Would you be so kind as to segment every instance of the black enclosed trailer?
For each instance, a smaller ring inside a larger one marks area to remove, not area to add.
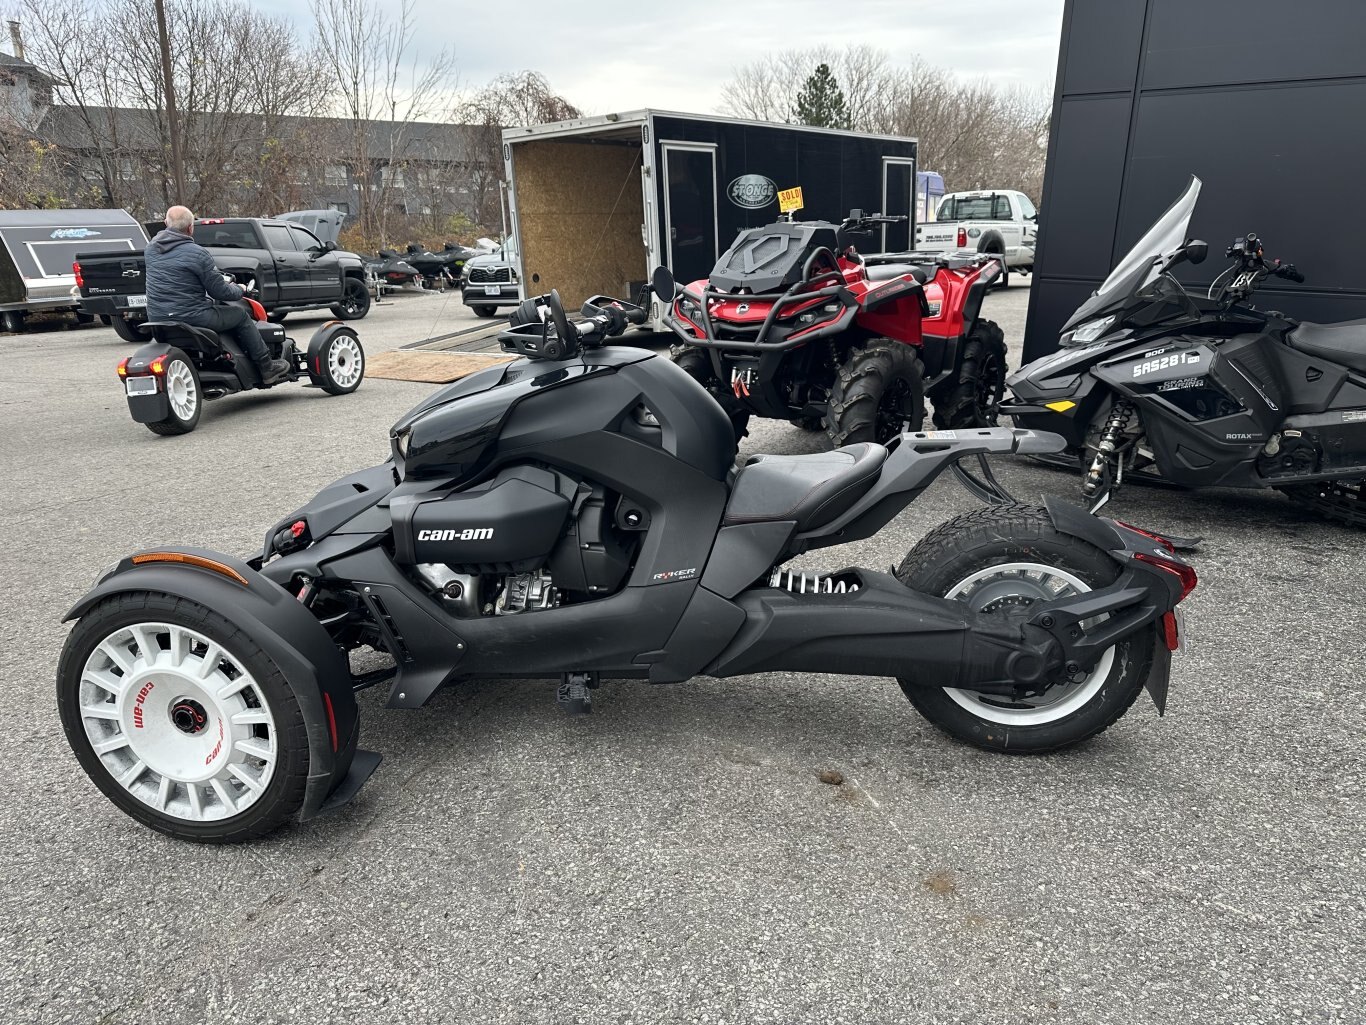
[[[0,210],[0,322],[5,330],[18,330],[28,312],[55,310],[76,310],[81,302],[78,294],[72,295],[77,284],[72,265],[83,251],[125,249],[131,253],[140,253],[148,241],[141,225],[124,210]]]
[[[915,139],[650,110],[640,110],[507,130],[503,134],[513,230],[521,241],[519,274],[525,295],[556,289],[574,305],[593,294],[635,295],[654,267],[663,263],[684,283],[704,277],[740,231],[779,219],[779,191],[801,188],[804,205],[794,216],[799,220],[841,220],[852,209],[908,216],[906,224],[888,226],[876,243],[885,251],[908,250],[914,235],[916,144]]]

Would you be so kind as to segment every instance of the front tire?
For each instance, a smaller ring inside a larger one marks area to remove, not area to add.
[[[993,321],[979,320],[964,343],[962,362],[953,383],[942,385],[933,396],[934,406],[933,424],[940,429],[965,429],[996,426],[999,418],[999,407],[1004,395],[1007,366],[1007,352],[1002,329]]]
[[[345,279],[342,301],[331,307],[331,312],[340,319],[345,320],[363,319],[368,313],[371,305],[371,299],[369,290],[360,278],[350,277]]]
[[[914,590],[962,601],[978,612],[988,613],[1108,586],[1118,577],[1119,567],[1103,550],[1057,530],[1043,508],[1013,504],[980,509],[951,519],[923,538],[909,553],[895,572],[897,579]],[[1155,628],[1149,626],[1110,647],[1093,668],[1037,694],[1011,697],[934,686],[932,682],[902,678],[899,682],[907,698],[930,722],[957,739],[988,750],[1013,754],[1041,754],[1077,744],[1104,731],[1124,714],[1141,692],[1151,667]]]
[[[332,336],[315,349],[311,345],[308,359],[310,379],[326,393],[332,395],[348,394],[355,391],[362,382],[365,368],[365,357],[359,338],[348,328],[335,327]]]
[[[57,698],[65,734],[83,770],[116,806],[145,825],[178,839],[204,843],[228,843],[258,839],[298,814],[303,802],[309,764],[307,734],[299,704],[278,666],[251,638],[218,613],[194,602],[155,592],[134,592],[107,597],[80,619],[67,638],[58,669]]]
[[[202,413],[204,398],[197,371],[184,354],[177,351],[170,359],[166,366],[163,383],[166,393],[168,415],[165,419],[146,423],[147,428],[157,435],[169,436],[186,434],[194,430]]]
[[[720,381],[716,377],[710,357],[707,353],[694,347],[680,346],[674,349],[671,355],[672,361],[703,387],[721,407],[729,418],[737,445],[748,433],[748,425],[751,414],[735,398],[722,390]]]
[[[881,339],[854,350],[839,368],[830,392],[826,422],[828,435],[834,448],[861,442],[886,443],[902,432],[920,430],[924,419],[923,367],[916,349],[909,344]]]

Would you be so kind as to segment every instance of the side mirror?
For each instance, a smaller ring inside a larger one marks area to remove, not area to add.
[[[1204,241],[1196,240],[1188,240],[1173,256],[1168,265],[1168,269],[1184,262],[1195,264],[1201,263],[1207,257],[1208,247]]]
[[[677,284],[670,270],[662,265],[654,270],[651,276],[651,287],[656,296],[665,303],[672,303],[677,293]]]
[[[336,241],[329,240],[322,245],[325,252],[331,252],[338,249],[338,245]]]

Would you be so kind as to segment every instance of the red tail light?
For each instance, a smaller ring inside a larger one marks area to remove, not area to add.
[[[967,236],[966,229],[960,226],[957,232],[957,246],[960,248],[967,248]]]
[[[127,373],[127,364],[131,357],[124,357],[119,363],[117,367],[117,374],[121,377],[126,377]]]
[[[1184,600],[1197,586],[1198,578],[1194,567],[1184,563],[1172,562],[1154,555],[1140,552],[1134,554],[1135,559],[1177,576],[1181,584],[1181,590],[1177,602]]]
[[[74,272],[77,287],[84,288],[85,284],[81,267],[79,262],[73,262],[73,274]]]

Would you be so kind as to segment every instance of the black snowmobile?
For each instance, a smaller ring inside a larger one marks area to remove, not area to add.
[[[379,249],[376,260],[367,262],[367,271],[391,287],[398,288],[418,281],[421,276],[420,272],[393,249]]]
[[[1203,262],[1208,246],[1187,236],[1201,183],[1194,177],[1185,191],[1064,325],[1059,351],[1023,367],[1007,381],[1015,399],[1001,407],[1019,426],[1059,433],[1070,443],[1066,453],[1049,459],[1082,469],[1082,494],[1097,508],[1126,480],[1148,480],[1186,487],[1274,488],[1327,516],[1366,526],[1366,321],[1314,325],[1253,308],[1249,299],[1270,276],[1301,283],[1305,278],[1292,265],[1268,260],[1255,233],[1235,241],[1225,252],[1233,261],[1203,295],[1189,293],[1170,272],[1180,264]]]
[[[646,313],[626,302],[596,296],[572,325],[554,293],[521,304],[499,341],[522,359],[473,374],[432,394],[391,428],[391,459],[338,481],[267,531],[262,553],[247,561],[197,548],[155,547],[125,558],[76,604],[58,672],[58,698],[65,732],[84,770],[121,809],[153,828],[184,839],[218,842],[255,838],[291,818],[308,818],[351,799],[380,758],[358,748],[357,689],[388,681],[390,708],[421,708],[442,685],[474,677],[550,678],[565,709],[586,712],[601,679],[634,678],[658,684],[775,671],[895,676],[915,708],[954,737],[994,751],[1040,753],[1083,741],[1118,720],[1145,686],[1161,710],[1180,630],[1175,608],[1196,583],[1195,572],[1158,538],[1057,502],[1041,508],[1005,502],[956,518],[922,538],[892,575],[856,567],[823,574],[786,565],[804,552],[867,537],[881,529],[944,470],[966,455],[1054,450],[1061,439],[1003,428],[912,434],[811,455],[750,457],[740,469],[727,415],[683,369],[649,351],[603,344]],[[355,675],[346,653],[367,646],[392,657],[391,667]]]
[[[446,248],[439,252],[433,252],[415,244],[408,244],[404,260],[419,272],[422,286],[430,290],[443,290],[449,286],[458,284],[463,276],[464,262],[474,254],[473,250],[466,251],[470,254],[465,256],[460,247],[452,248],[448,242]]]

